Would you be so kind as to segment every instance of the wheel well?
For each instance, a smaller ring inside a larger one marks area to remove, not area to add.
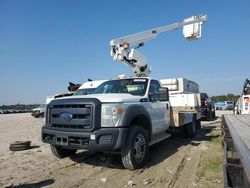
[[[131,126],[134,125],[141,126],[147,130],[148,132],[148,137],[150,141],[151,130],[150,126],[150,122],[149,120],[146,116],[142,115],[137,115],[139,116],[134,117],[130,124]]]

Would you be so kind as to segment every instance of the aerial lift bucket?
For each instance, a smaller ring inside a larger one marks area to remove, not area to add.
[[[194,23],[187,25],[183,26],[183,34],[185,38],[191,41],[192,40],[196,40],[200,38],[201,38],[201,28],[202,22],[196,22],[198,23]],[[196,16],[192,16],[192,17],[185,19],[184,20],[185,23],[188,22],[196,20]]]

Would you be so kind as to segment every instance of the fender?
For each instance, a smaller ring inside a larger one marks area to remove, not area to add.
[[[134,118],[135,118],[139,116],[143,116],[148,120],[148,124],[145,126],[148,128],[149,132],[149,140],[150,140],[152,133],[152,122],[149,114],[145,107],[141,106],[142,105],[134,104],[136,105],[132,105],[127,108],[124,115],[123,115],[119,124],[119,126],[124,127],[124,126],[128,127],[132,126],[131,124]]]

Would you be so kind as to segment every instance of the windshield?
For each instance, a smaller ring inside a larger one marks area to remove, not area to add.
[[[128,93],[132,95],[138,95],[142,96],[145,95],[146,90],[148,81],[148,79],[142,78],[136,79],[129,79],[113,80],[105,82],[98,87],[93,93],[93,94],[106,93]]]
[[[47,106],[45,104],[41,104],[38,108],[45,108]]]
[[[88,89],[79,89],[73,94],[76,95],[85,95],[90,94],[97,88],[90,88]]]

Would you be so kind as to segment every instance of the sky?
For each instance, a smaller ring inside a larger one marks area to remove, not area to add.
[[[250,78],[250,0],[234,0],[191,0],[187,1],[179,0],[156,0],[152,1],[138,0],[115,1],[109,0],[0,0],[0,105],[20,103],[24,104],[45,103],[46,97],[60,93],[67,92],[68,82],[83,83],[89,78],[94,80],[103,79],[113,79],[122,73],[128,76],[132,75],[128,66],[122,63],[112,61],[109,44],[110,40],[160,26],[177,22],[182,22],[184,18],[204,14],[208,14],[208,20],[202,27],[202,39],[190,42],[184,39],[181,29],[160,34],[156,39],[148,42],[139,50],[146,56],[148,65],[152,67],[152,72],[150,76],[159,79],[181,77],[185,77],[198,83],[202,92],[206,92],[211,96],[231,93],[240,95],[245,78]]]

